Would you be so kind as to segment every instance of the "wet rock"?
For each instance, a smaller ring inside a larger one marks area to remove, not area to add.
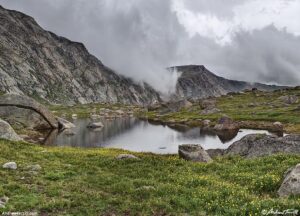
[[[127,159],[139,159],[139,158],[131,154],[121,154],[117,156],[116,159],[120,160]]]
[[[74,119],[77,119],[78,116],[76,115],[78,114],[72,114],[71,118],[72,116],[72,119],[76,120]]]
[[[225,155],[239,155],[243,157],[250,158],[262,156],[266,156],[278,153],[287,153],[300,154],[300,135],[290,135],[283,137],[279,137],[270,135],[262,134],[251,134],[247,135],[240,140],[232,144],[229,148],[225,150]]]
[[[286,197],[292,195],[300,195],[300,163],[293,168],[289,169],[285,174],[285,178],[283,182],[278,191],[279,196],[282,197]]]
[[[231,130],[237,130],[239,129],[239,125],[232,120],[232,119],[227,116],[225,116],[221,117],[218,121],[218,125],[217,123],[214,128],[216,131]]]
[[[274,129],[274,131],[283,131],[284,127],[282,123],[280,122],[275,122],[273,123]]]
[[[183,144],[185,145],[180,145],[179,148],[178,153],[180,158],[190,161],[197,162],[208,162],[212,161],[211,157],[208,154],[200,145],[190,144]]]
[[[58,125],[59,123],[59,128],[63,130],[66,129],[68,129],[76,127],[74,124],[62,118],[58,117],[57,116]]]
[[[5,163],[2,167],[5,169],[9,169],[16,170],[17,169],[17,165],[16,162],[7,162],[9,163]]]
[[[5,121],[1,119],[0,120],[0,138],[9,140],[14,141],[20,141],[23,139],[19,137],[11,126]]]
[[[69,136],[73,136],[77,134],[72,130],[70,129],[66,129],[65,131],[64,129],[64,133],[63,131],[64,135]]]
[[[239,121],[238,123],[240,128],[255,128],[255,129],[271,131],[275,133],[279,136],[283,136],[283,131],[277,130],[275,128],[274,123],[270,122],[265,122],[249,121]]]
[[[90,128],[91,130],[91,132],[93,132],[97,133],[102,131],[104,127],[100,127],[96,128]],[[110,119],[109,118],[109,120],[110,120]]]
[[[95,114],[90,114],[90,118],[94,120],[102,118],[101,117],[101,115]]]
[[[203,126],[205,127],[209,127],[211,123],[211,121],[206,119],[206,120],[203,121]]]
[[[97,128],[103,128],[104,126],[102,122],[92,122],[88,124],[87,127],[90,128],[94,129]]]

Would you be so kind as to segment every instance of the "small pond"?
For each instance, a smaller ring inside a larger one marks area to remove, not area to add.
[[[215,148],[226,149],[234,142],[240,139],[247,134],[258,133],[262,133],[271,134],[267,131],[259,130],[242,129],[234,133],[218,135],[211,132],[202,130],[199,128],[189,128],[184,126],[178,127],[165,126],[151,123],[147,121],[143,121],[135,118],[118,118],[113,120],[103,119],[99,120],[104,124],[104,128],[100,129],[88,129],[86,126],[92,121],[89,119],[81,119],[73,120],[73,123],[77,126],[73,130],[76,134],[71,136],[63,132],[51,131],[45,140],[45,145],[56,146],[66,146],[88,148],[102,147],[111,148],[117,148],[139,152],[149,152],[163,154],[173,154],[178,152],[178,145],[183,144],[200,144],[206,149],[217,149]]]

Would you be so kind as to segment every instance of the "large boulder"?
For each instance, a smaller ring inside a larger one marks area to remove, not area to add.
[[[300,163],[293,168],[290,169],[285,173],[284,180],[281,186],[278,191],[279,196],[282,197],[286,197],[292,195],[300,195]]]
[[[199,114],[206,115],[213,114],[221,112],[221,110],[216,107],[216,103],[217,103],[215,99],[207,99],[200,101],[200,105],[202,109],[201,113]]]
[[[270,135],[262,134],[251,134],[247,135],[240,140],[232,144],[229,148],[225,150],[225,155],[239,155],[248,158],[263,156],[266,156],[278,153],[295,153],[300,154],[300,135],[290,135],[283,137],[279,137]]]
[[[178,154],[179,152],[179,157],[186,160],[196,162],[208,162],[212,161],[211,157],[208,154],[200,145],[190,144],[184,144],[179,146]]]
[[[34,111],[40,115],[41,115],[44,120],[49,124],[49,127],[53,128],[57,128],[58,124],[56,119],[54,115],[44,106],[33,99],[28,97],[24,95],[12,94],[6,94],[1,96],[0,97],[0,106],[9,106],[16,107],[24,109],[28,109]]]
[[[61,130],[75,128],[76,126],[72,123],[70,122],[65,119],[58,117],[57,118],[57,119],[59,127]]]
[[[88,124],[87,127],[90,128],[94,129],[97,128],[103,128],[104,126],[102,122],[92,122]]]
[[[22,140],[16,133],[12,127],[6,122],[4,120],[0,119],[0,138],[9,140],[14,141],[20,141]]]
[[[278,99],[287,104],[294,104],[298,103],[299,100],[297,96],[293,95],[288,95],[284,96],[278,97],[280,98]]]
[[[32,110],[9,106],[0,106],[0,117],[7,122],[15,129],[19,129],[21,130],[25,128],[27,129],[34,130],[40,130],[49,129],[49,124],[45,121],[41,115]]]
[[[224,116],[220,118],[214,128],[216,131],[233,130],[237,130],[239,129],[239,125],[230,118],[228,116]]]
[[[177,112],[181,110],[182,109],[187,109],[193,106],[193,104],[187,100],[181,100],[179,101],[171,102],[167,104],[167,109],[172,112]]]

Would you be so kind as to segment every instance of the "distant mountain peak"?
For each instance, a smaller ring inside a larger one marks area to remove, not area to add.
[[[203,65],[185,65],[181,66],[171,67],[181,73],[181,74],[177,81],[175,97],[179,98],[200,99],[210,97],[217,97],[226,94],[230,92],[238,92],[243,90],[248,89],[256,88],[260,90],[274,90],[282,88],[285,88],[285,86],[280,86],[268,85],[257,83],[251,83],[242,81],[230,80],[216,75],[210,71]]]

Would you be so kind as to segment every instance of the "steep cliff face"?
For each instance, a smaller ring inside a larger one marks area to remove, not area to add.
[[[177,81],[175,98],[179,98],[198,99],[206,98],[212,96],[220,96],[226,94],[230,92],[238,92],[243,90],[248,89],[256,88],[260,90],[274,90],[284,88],[280,86],[268,85],[257,83],[251,83],[240,81],[230,80],[217,76],[211,72],[201,65],[190,65],[186,66],[179,66],[171,68],[172,71],[177,71],[180,75],[178,81]]]
[[[7,10],[0,6],[0,92],[13,92],[22,93],[30,96],[42,98],[55,103],[80,103],[101,102],[114,103],[137,104],[150,104],[156,101],[160,100],[159,94],[147,84],[138,84],[129,79],[117,74],[113,71],[101,63],[102,62],[89,53],[83,44],[71,41],[65,38],[56,35],[43,29],[36,23],[34,19],[22,13],[15,11]]]

